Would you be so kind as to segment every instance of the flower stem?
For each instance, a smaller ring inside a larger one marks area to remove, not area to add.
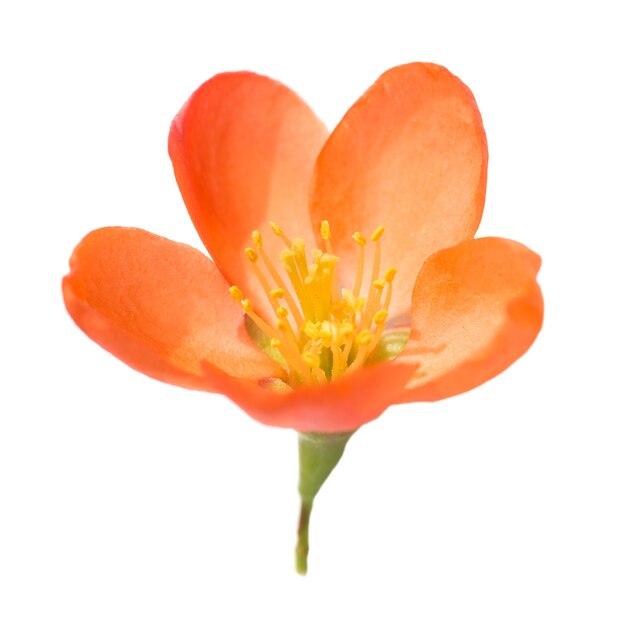
[[[298,540],[295,555],[295,561],[296,571],[302,575],[306,574],[308,565],[309,537],[309,523],[314,500],[319,490],[341,458],[346,444],[353,433],[298,433],[300,470],[299,491],[301,498],[301,506],[298,530]]]
[[[298,540],[295,553],[296,559],[296,572],[302,575],[306,575],[308,566],[309,536],[309,523],[312,507],[312,501],[302,500],[300,514],[298,529]]]

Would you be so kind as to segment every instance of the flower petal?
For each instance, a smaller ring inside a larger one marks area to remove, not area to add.
[[[239,305],[229,297],[227,284],[213,262],[195,249],[138,229],[128,228],[104,228],[89,233],[75,249],[70,262],[70,273],[63,279],[63,292],[67,309],[77,324],[89,337],[130,366],[159,380],[189,388],[211,391],[211,385],[203,376],[201,362],[208,361],[229,375],[251,379],[259,379],[280,374],[278,365],[256,348],[243,328],[243,315]]]
[[[292,91],[274,80],[248,72],[218,74],[196,90],[172,122],[169,138],[169,151],[180,190],[195,227],[215,262],[231,284],[237,284],[247,297],[261,293],[259,284],[250,271],[249,263],[243,254],[243,248],[251,245],[250,233],[269,220],[277,222],[290,237],[301,237],[313,242],[308,209],[309,187],[315,160],[328,134],[327,130],[305,103]],[[272,255],[285,245],[266,228],[265,246]]]
[[[520,243],[500,238],[485,238],[468,241],[439,252],[428,259],[417,278],[413,295],[412,338],[397,363],[415,362],[418,367],[401,402],[438,400],[470,390],[499,374],[526,352],[538,334],[543,321],[543,300],[536,276],[540,266],[540,257]]]
[[[350,239],[356,229],[367,235],[382,224],[386,229],[382,242],[383,266],[396,265],[399,270],[394,287],[394,309],[396,313],[409,311],[415,272],[431,254],[473,236],[480,222],[484,203],[487,171],[487,145],[481,118],[472,93],[461,81],[442,67],[430,64],[414,63],[393,68],[382,75],[348,112],[328,139],[316,163],[311,211],[313,223],[329,219],[333,232],[333,245],[345,268],[356,264],[357,247]]]
[[[226,376],[212,365],[205,365],[205,374],[216,390],[228,397],[256,420],[268,425],[291,428],[301,432],[351,432],[377,417],[401,395],[415,368],[413,364],[396,364],[389,362],[384,364],[364,368],[352,374],[321,385],[300,387],[292,391],[276,391],[270,383],[264,387],[249,381],[239,380]]]

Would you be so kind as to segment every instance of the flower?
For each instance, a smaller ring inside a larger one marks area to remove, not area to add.
[[[540,257],[518,242],[494,237],[474,239],[485,201],[488,151],[481,118],[471,91],[445,68],[432,64],[412,63],[387,70],[353,106],[330,135],[301,98],[277,81],[245,71],[216,75],[195,91],[172,122],[168,145],[175,176],[191,218],[213,261],[194,249],[136,228],[102,228],[87,235],[75,250],[62,286],[67,309],[82,331],[131,367],[160,380],[188,388],[225,394],[258,421],[307,433],[323,433],[337,443],[337,461],[347,438],[332,439],[331,433],[351,433],[395,403],[437,400],[468,391],[503,371],[527,350],[541,328],[543,313],[542,295],[536,280]],[[315,451],[318,439],[303,440]]]

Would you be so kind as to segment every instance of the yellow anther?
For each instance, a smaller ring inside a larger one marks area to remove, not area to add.
[[[384,323],[386,320],[388,316],[388,311],[383,309],[377,312],[373,317],[373,322],[378,326]]]
[[[333,267],[336,266],[340,259],[336,255],[325,253],[321,255],[319,262],[321,265]]]
[[[349,337],[354,331],[354,327],[351,323],[347,322],[343,322],[340,326],[340,331],[344,338]]]
[[[243,294],[240,288],[236,286],[232,286],[229,288],[229,292],[231,296],[235,301],[240,302],[241,302],[243,298]]]
[[[311,321],[307,321],[304,325],[303,330],[304,334],[311,339],[319,339],[319,332],[320,328],[319,325]]]
[[[293,239],[292,240],[292,250],[297,253],[303,253],[305,250],[306,245],[304,240],[300,238],[295,238]]]
[[[320,338],[324,341],[329,341],[333,339],[333,328],[329,321],[326,320],[321,323],[321,326],[319,334]]]
[[[320,227],[320,231],[322,239],[327,240],[331,239],[331,235],[330,228],[328,221],[324,220],[321,223]]]
[[[387,283],[391,283],[396,275],[397,273],[397,268],[395,267],[391,267],[385,272],[384,276],[385,280]]]
[[[258,252],[252,248],[247,247],[244,251],[247,257],[250,261],[254,263],[258,260]]]
[[[279,338],[272,338],[270,341],[270,346],[275,349],[280,347],[282,343]]]
[[[285,249],[280,252],[280,261],[282,265],[286,271],[290,272],[292,268],[292,264],[295,258],[295,253],[291,250]]]
[[[302,354],[302,359],[307,366],[314,368],[320,367],[320,360],[319,356],[309,351],[307,351]]]
[[[270,294],[273,298],[280,299],[285,297],[285,293],[283,289],[281,288],[276,288],[271,290],[270,289]]]
[[[244,311],[248,313],[252,312],[253,308],[250,299],[242,299],[240,303]]]
[[[277,236],[281,236],[284,234],[282,230],[278,224],[276,222],[270,221],[269,224],[272,230]]]
[[[349,310],[356,310],[356,302],[357,300],[352,292],[344,288],[341,291],[341,295],[343,300],[345,304]]]
[[[373,338],[372,332],[368,330],[362,330],[357,336],[355,340],[358,346],[364,346],[371,342]]]
[[[277,307],[275,312],[278,317],[280,318],[284,318],[288,317],[289,313],[289,312],[285,307],[281,306],[280,306],[278,307]]]
[[[373,281],[373,285],[376,289],[381,290],[383,289],[386,283],[385,284],[385,280],[379,279]]]
[[[371,236],[371,240],[374,241],[378,241],[384,232],[384,227],[382,226],[377,227]]]
[[[363,235],[359,232],[357,230],[352,236],[352,237],[356,242],[359,246],[364,247],[366,246],[367,241]]]
[[[254,244],[258,249],[262,248],[263,242],[262,244],[262,239],[261,235],[258,230],[254,230],[256,231],[253,231],[251,237]]]

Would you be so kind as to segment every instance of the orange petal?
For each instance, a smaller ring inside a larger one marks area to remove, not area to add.
[[[228,294],[228,285],[212,261],[191,247],[134,228],[104,228],[89,233],[75,249],[70,262],[70,273],[63,279],[63,292],[68,311],[78,325],[89,337],[130,366],[159,380],[189,388],[211,391],[210,383],[203,377],[201,363],[207,361],[214,364],[227,374],[242,378],[257,379],[280,374],[280,367],[254,346],[243,327],[243,316],[240,307]]]
[[[387,363],[365,368],[353,374],[325,384],[301,387],[291,391],[279,392],[248,381],[239,380],[226,376],[212,365],[206,364],[205,375],[216,390],[229,397],[253,418],[267,425],[291,428],[301,432],[350,432],[376,418],[401,395],[415,368],[413,364]]]
[[[242,249],[251,245],[250,236],[252,231],[264,224],[264,243],[269,252],[277,254],[285,245],[266,227],[269,220],[277,222],[290,237],[301,237],[313,242],[308,211],[309,188],[315,160],[328,134],[327,130],[308,107],[295,93],[276,81],[248,72],[219,74],[202,85],[189,99],[173,121],[169,137],[169,151],[178,184],[194,225],[212,257],[232,285],[236,284],[250,297],[260,293],[257,280],[252,275]]]
[[[538,334],[543,321],[543,300],[536,276],[540,266],[540,257],[520,243],[500,238],[485,238],[465,242],[435,254],[426,261],[417,279],[413,295],[412,336],[406,349],[396,363],[414,362],[419,366],[401,402],[438,400],[470,390],[499,374],[526,352]]]
[[[349,237],[357,229],[368,235],[381,224],[386,228],[382,241],[383,267],[397,265],[399,270],[394,287],[394,313],[409,312],[416,271],[431,254],[473,236],[481,219],[485,194],[487,170],[487,145],[481,118],[472,93],[461,81],[442,67],[430,64],[414,63],[393,68],[382,75],[348,112],[328,139],[317,161],[311,208],[313,223],[329,219],[333,233],[333,245],[345,268],[356,264],[357,248]]]

